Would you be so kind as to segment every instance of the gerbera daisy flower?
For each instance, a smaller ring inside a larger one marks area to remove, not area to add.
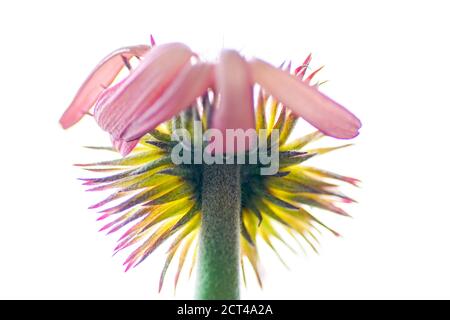
[[[119,50],[104,60],[86,81],[61,121],[64,127],[69,127],[81,118],[95,104],[94,117],[102,128],[111,134],[114,148],[98,148],[121,152],[123,156],[114,160],[77,165],[103,176],[83,179],[89,191],[109,191],[108,197],[90,207],[101,211],[99,219],[107,223],[100,229],[108,233],[123,232],[114,251],[130,251],[124,263],[126,271],[138,265],[165,242],[169,242],[166,261],[162,268],[160,290],[169,267],[176,259],[175,286],[185,265],[189,263],[189,275],[197,264],[197,297],[203,299],[239,299],[240,278],[245,282],[245,263],[246,259],[261,285],[259,254],[260,247],[266,245],[279,256],[274,240],[291,248],[289,238],[300,239],[314,250],[321,229],[338,234],[315,217],[313,207],[344,216],[348,215],[337,203],[352,203],[352,199],[338,190],[339,182],[357,185],[358,180],[306,165],[309,159],[346,146],[312,149],[309,144],[327,135],[343,138],[353,138],[361,125],[356,117],[317,90],[320,82],[312,82],[318,71],[308,72],[311,56],[292,73],[289,66],[277,69],[258,59],[248,61],[234,51],[223,51],[216,63],[202,62],[186,45],[169,44],[154,47],[140,46]],[[224,133],[229,129],[257,129],[256,144],[240,149],[225,143],[222,149],[208,150],[210,141],[196,135],[196,125],[203,131],[214,129]],[[294,132],[299,115],[320,130],[298,138]],[[134,56],[141,59],[140,65],[123,80],[111,86],[122,67],[130,68],[129,59]],[[268,175],[261,173],[273,164],[258,156],[264,151],[267,156],[276,155],[276,173]],[[224,161],[210,164],[197,156],[209,154]],[[188,157],[192,162],[174,163],[174,154]],[[237,155],[248,161],[256,153],[256,160],[236,164]],[[185,133],[182,142],[174,140],[180,130]]]

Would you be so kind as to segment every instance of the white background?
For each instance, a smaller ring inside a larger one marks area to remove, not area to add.
[[[100,225],[87,207],[100,196],[85,193],[76,178],[84,174],[71,163],[104,159],[103,155],[81,148],[82,145],[100,144],[108,141],[104,132],[97,128],[92,119],[86,119],[68,131],[61,130],[58,120],[86,75],[104,55],[121,46],[148,42],[149,34],[153,33],[157,42],[182,41],[206,56],[213,57],[224,46],[238,49],[248,56],[255,55],[277,64],[288,58],[299,64],[310,51],[314,54],[313,66],[327,65],[320,78],[331,80],[322,90],[355,112],[364,122],[355,147],[324,156],[317,165],[363,179],[362,189],[349,191],[360,203],[346,208],[354,219],[331,218],[327,220],[345,236],[339,239],[324,234],[320,255],[311,254],[288,258],[291,270],[287,271],[269,254],[263,256],[265,288],[261,290],[253,284],[242,292],[243,298],[292,299],[333,298],[450,298],[450,211],[448,206],[449,124],[450,118],[449,89],[450,53],[448,35],[450,28],[448,1],[186,1],[110,1],[2,1],[0,5],[0,128],[1,132],[0,185],[0,298],[110,298],[167,299],[192,297],[193,281],[182,281],[175,297],[170,276],[163,293],[157,294],[157,284],[164,254],[159,251],[136,269],[125,274],[121,265],[123,256],[110,258],[115,238],[96,233]]]

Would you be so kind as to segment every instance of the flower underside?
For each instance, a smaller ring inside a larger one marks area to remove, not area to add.
[[[102,208],[99,220],[109,220],[100,230],[107,230],[109,234],[122,229],[126,230],[117,242],[115,253],[125,249],[133,250],[125,261],[126,270],[138,265],[166,241],[170,241],[166,261],[161,274],[160,290],[167,271],[173,259],[178,260],[176,268],[175,288],[186,260],[190,260],[189,275],[195,265],[201,219],[202,172],[204,164],[190,164],[174,165],[171,159],[171,152],[177,142],[172,141],[171,134],[175,129],[182,128],[192,132],[194,120],[202,121],[203,131],[209,128],[215,97],[211,93],[202,97],[195,105],[143,136],[134,150],[126,157],[110,161],[79,165],[92,172],[111,173],[109,176],[83,179],[90,191],[114,191],[107,198],[90,207],[96,209]],[[298,245],[306,244],[316,251],[317,236],[323,229],[338,234],[318,220],[309,210],[314,207],[345,216],[346,212],[334,203],[339,202],[349,203],[354,201],[339,191],[337,183],[342,182],[357,185],[359,180],[305,165],[306,160],[346,146],[310,149],[308,145],[324,136],[319,131],[300,137],[291,137],[298,119],[283,105],[261,91],[255,105],[256,129],[267,129],[268,140],[273,129],[279,129],[279,172],[274,175],[260,175],[261,163],[241,165],[241,197],[242,201],[241,220],[241,261],[244,284],[247,259],[261,286],[258,248],[265,244],[279,257],[277,246],[282,244],[293,250],[287,238],[304,239]],[[299,71],[305,73],[307,64]],[[310,81],[315,72],[305,80]]]

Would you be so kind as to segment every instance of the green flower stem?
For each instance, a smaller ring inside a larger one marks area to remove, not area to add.
[[[200,299],[217,300],[221,299],[228,300],[239,299],[240,227],[241,196],[240,177],[240,166],[233,164],[203,165],[202,204],[202,222],[200,234],[200,247],[198,261],[197,288],[196,297]]]

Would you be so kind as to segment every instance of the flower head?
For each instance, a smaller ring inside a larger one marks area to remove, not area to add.
[[[247,259],[261,284],[258,249],[265,244],[280,257],[277,248],[279,244],[292,248],[289,238],[298,240],[316,250],[317,234],[323,229],[339,235],[315,217],[312,208],[318,208],[343,216],[349,215],[336,203],[350,203],[355,201],[338,190],[340,182],[357,185],[358,180],[306,165],[309,159],[346,146],[323,148],[310,148],[310,144],[326,135],[341,138],[356,137],[361,122],[347,110],[318,91],[319,83],[310,84],[319,69],[306,76],[311,56],[293,72],[274,67],[259,59],[247,60],[235,51],[224,50],[216,63],[203,62],[185,45],[174,43],[150,47],[139,46],[126,49],[127,54],[113,53],[102,62],[84,84],[61,120],[63,127],[68,127],[77,121],[94,105],[94,116],[99,125],[111,135],[114,148],[126,156],[115,160],[79,165],[89,171],[102,173],[100,177],[82,179],[90,191],[110,191],[110,195],[90,208],[101,210],[99,220],[108,222],[100,229],[109,233],[124,230],[114,251],[131,250],[124,263],[127,270],[138,265],[166,241],[170,243],[160,282],[160,289],[172,260],[177,259],[175,285],[189,256],[191,272],[195,263],[202,212],[202,179],[204,163],[175,165],[170,156],[176,144],[171,137],[175,130],[182,128],[192,133],[194,121],[201,120],[203,130],[214,128],[223,131],[230,129],[266,129],[266,135],[258,138],[269,141],[275,131],[279,132],[276,142],[279,146],[279,171],[274,175],[262,176],[259,169],[268,165],[260,161],[240,166],[241,196],[241,262],[243,270]],[[114,78],[132,55],[139,57],[142,61],[126,78],[111,87]],[[296,137],[294,132],[299,115],[319,130],[302,137]],[[253,98],[255,84],[259,84],[257,98]],[[182,152],[195,152],[190,147]]]

